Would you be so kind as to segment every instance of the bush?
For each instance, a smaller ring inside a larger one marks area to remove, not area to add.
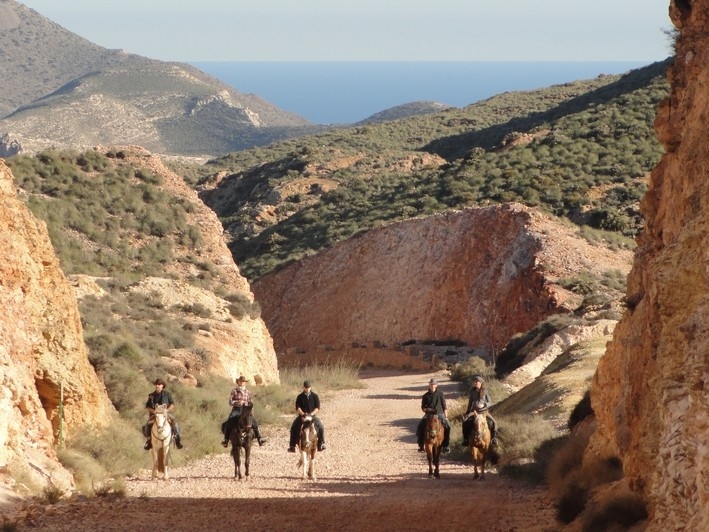
[[[629,530],[648,517],[646,506],[643,500],[640,496],[633,494],[629,494],[605,502],[599,508],[595,509],[583,518],[583,532],[593,532],[603,530]]]

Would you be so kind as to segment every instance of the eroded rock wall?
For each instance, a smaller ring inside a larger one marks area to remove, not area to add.
[[[554,283],[560,278],[595,268],[629,270],[632,253],[595,247],[575,235],[575,230],[518,203],[500,206],[451,212],[392,224],[337,244],[329,249],[265,276],[252,285],[278,353],[290,348],[309,350],[325,345],[337,347],[359,344],[404,342],[411,339],[422,340],[456,339],[490,351],[503,347],[514,334],[526,331],[552,313],[567,311],[580,301]]]
[[[674,0],[670,7],[671,18],[680,32],[676,45],[676,58],[668,73],[671,84],[671,96],[659,109],[655,129],[667,152],[652,174],[649,191],[641,204],[647,226],[641,237],[628,283],[629,310],[616,328],[613,339],[599,365],[593,384],[592,404],[599,423],[586,456],[621,456],[629,487],[642,496],[648,505],[650,530],[709,530],[709,392],[709,230],[709,136],[706,129],[709,112],[709,0]]]
[[[79,313],[73,291],[60,269],[44,224],[38,221],[18,198],[10,171],[0,159],[0,247],[2,254],[0,265],[0,406],[0,470],[15,461],[32,464],[34,469],[62,476],[53,448],[59,437],[59,402],[63,391],[63,414],[62,435],[67,438],[82,424],[107,424],[115,412],[102,385],[88,361],[87,351],[83,339]]]

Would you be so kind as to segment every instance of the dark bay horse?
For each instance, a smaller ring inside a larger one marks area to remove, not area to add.
[[[425,413],[426,416],[425,423],[424,444],[428,462],[429,470],[429,477],[432,476],[436,478],[440,478],[439,466],[442,447],[444,436],[444,427],[442,422],[438,416],[435,409],[428,408]]]
[[[299,452],[299,459],[297,467],[302,469],[302,479],[305,481],[306,477],[312,480],[316,480],[314,464],[318,446],[318,442],[317,429],[311,415],[305,415],[302,421],[298,444]]]
[[[229,437],[232,445],[231,453],[234,459],[235,469],[235,478],[242,479],[241,464],[241,451],[244,450],[244,475],[248,481],[249,474],[250,454],[253,441],[253,433],[252,429],[253,417],[253,404],[250,403],[243,406],[237,424],[232,430]]]
[[[491,435],[487,421],[487,417],[484,411],[480,412],[474,410],[472,414],[473,420],[473,425],[471,433],[469,437],[469,446],[470,454],[474,467],[474,479],[485,479],[485,464],[490,446],[491,440]],[[480,468],[480,473],[477,469]]]

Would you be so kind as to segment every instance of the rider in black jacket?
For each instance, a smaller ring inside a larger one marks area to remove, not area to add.
[[[174,434],[175,444],[178,449],[182,449],[183,445],[181,439],[179,427],[171,411],[174,407],[174,403],[170,392],[165,389],[165,382],[159,378],[154,381],[155,391],[149,394],[145,407],[149,413],[149,417],[148,422],[145,427],[145,432],[147,439],[144,449],[149,451],[152,446],[150,433],[152,424],[154,421],[155,408],[159,405],[167,405],[168,418]]]
[[[438,384],[437,380],[432,378],[429,382],[428,387],[428,391],[422,396],[421,407],[423,412],[430,408],[434,408],[444,427],[444,440],[442,446],[442,452],[446,453],[450,452],[449,444],[450,434],[450,424],[447,418],[447,407],[444,393],[437,389]],[[419,422],[416,432],[419,452],[423,452],[424,448],[425,416]]]

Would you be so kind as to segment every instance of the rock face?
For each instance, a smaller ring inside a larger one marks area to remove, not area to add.
[[[458,211],[392,224],[340,243],[325,251],[292,264],[255,282],[252,287],[278,352],[291,348],[309,350],[324,345],[336,347],[373,342],[396,343],[411,340],[455,339],[491,352],[504,346],[513,334],[526,331],[552,313],[567,311],[581,300],[555,283],[560,278],[600,268],[628,271],[632,253],[595,247],[577,236],[572,229],[521,205],[510,205]]]
[[[88,361],[77,304],[71,287],[62,273],[44,225],[36,219],[18,198],[9,169],[0,160],[0,246],[3,258],[0,264],[0,378],[0,472],[12,470],[13,464],[29,464],[33,467],[29,473],[44,472],[41,481],[51,478],[59,483],[71,483],[71,478],[57,462],[53,446],[58,443],[59,436],[68,437],[83,424],[103,425],[108,423],[115,412],[102,385]],[[60,427],[59,404],[63,394],[63,422]]]
[[[709,111],[709,0],[690,1],[674,0],[670,8],[671,18],[680,32],[676,47],[676,58],[669,70],[671,97],[661,106],[655,128],[667,152],[653,172],[649,190],[642,203],[647,226],[640,239],[628,285],[629,310],[615,329],[613,340],[600,363],[593,382],[592,403],[599,424],[586,456],[621,456],[629,487],[642,496],[648,506],[650,530],[709,530],[709,393],[706,386],[709,381],[709,226],[709,168],[706,163],[709,152],[709,137],[706,133],[706,117]]]

